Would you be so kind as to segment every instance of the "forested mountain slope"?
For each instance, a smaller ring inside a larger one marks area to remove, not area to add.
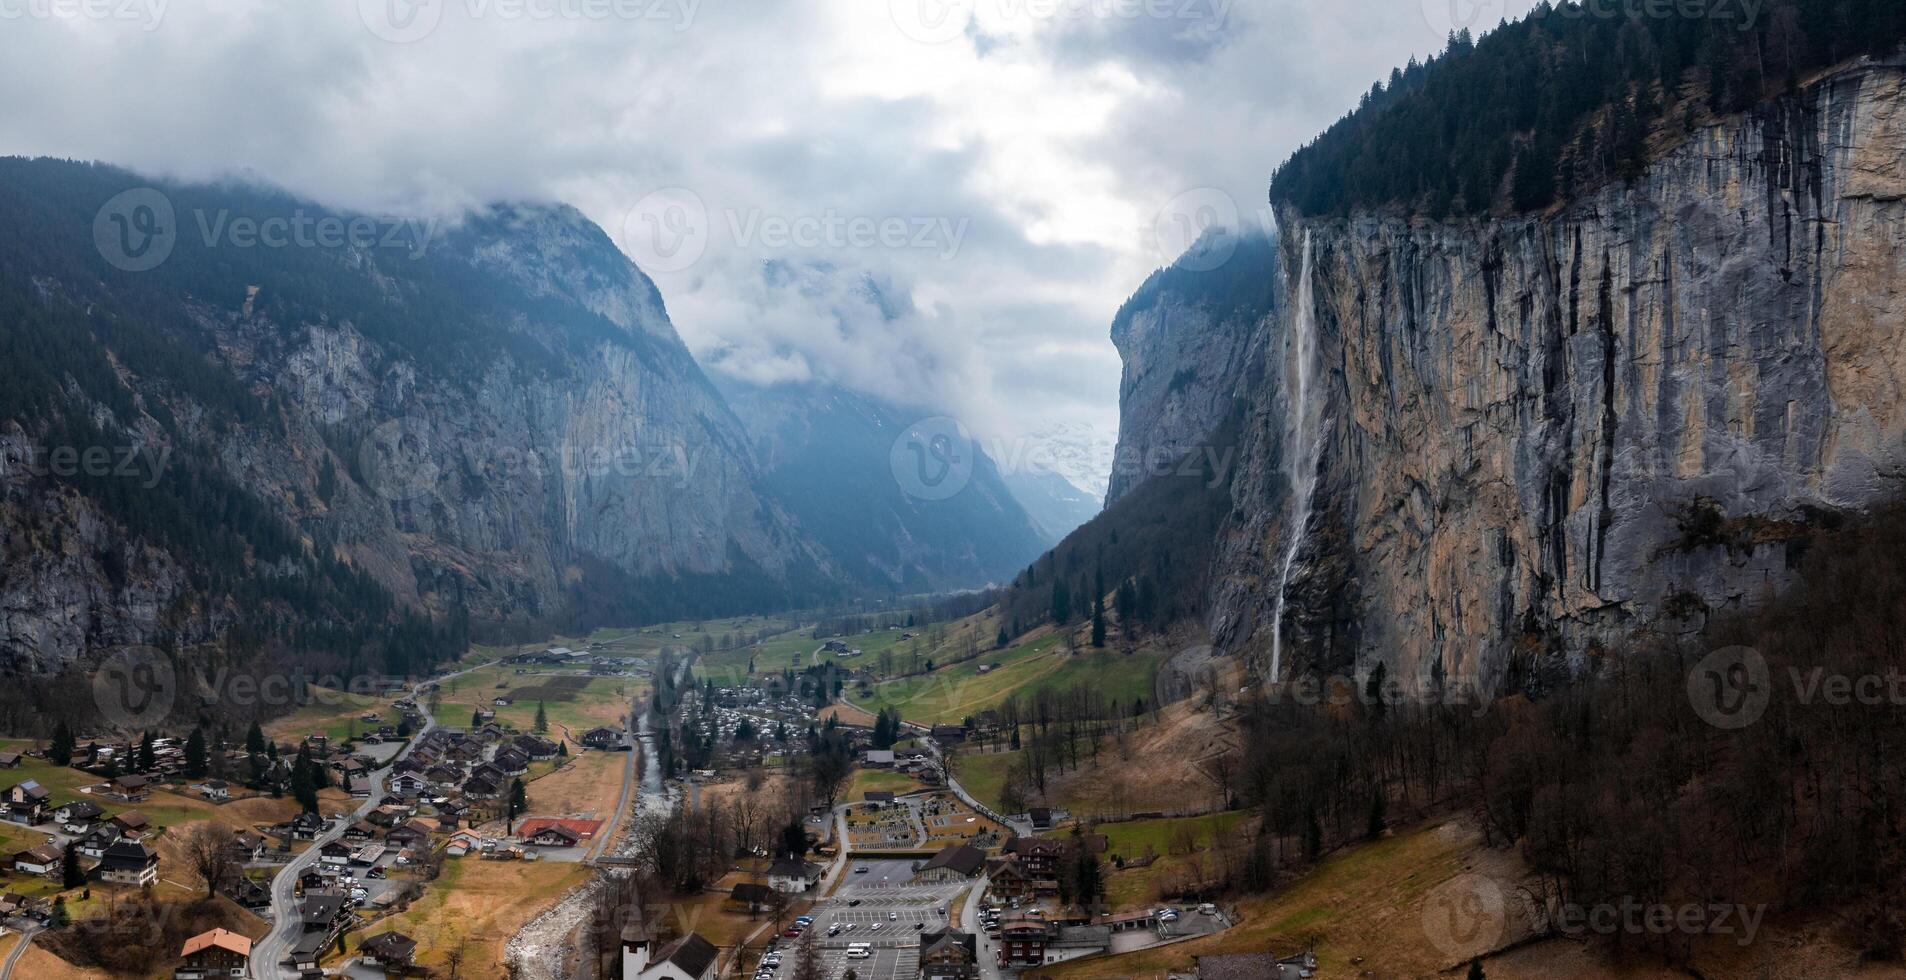
[[[597,228],[566,207],[504,207],[438,226],[340,214],[257,187],[157,184],[113,168],[48,160],[0,159],[0,345],[10,382],[0,389],[0,435],[8,460],[0,486],[0,658],[12,671],[53,671],[127,644],[151,644],[241,662],[262,655],[405,672],[460,647],[465,632],[531,632],[580,618],[690,615],[783,604],[828,590],[826,561],[761,494],[744,431],[673,332],[656,289]],[[123,453],[152,467],[99,471],[58,465],[65,450]],[[143,269],[144,245],[156,227],[164,261]],[[129,204],[114,195],[151,185]]]

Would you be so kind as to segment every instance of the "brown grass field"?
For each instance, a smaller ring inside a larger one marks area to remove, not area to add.
[[[628,758],[628,753],[585,752],[571,757],[567,765],[525,784],[532,811],[540,815],[571,815],[590,814],[599,819],[609,819],[618,799]]]
[[[77,967],[35,944],[22,958],[15,970],[15,976],[35,980],[120,980],[105,972]],[[17,937],[9,937],[0,948],[10,952],[17,941]],[[160,975],[169,976],[169,972]]]
[[[588,869],[580,864],[489,861],[469,857],[447,861],[441,875],[411,907],[373,928],[374,933],[394,929],[419,940],[419,962],[440,969],[451,946],[461,944],[466,952],[461,975],[468,980],[489,980],[505,977],[504,948],[509,938],[587,877]]]
[[[824,721],[830,718],[838,719],[838,723],[871,728],[877,719],[873,713],[853,705],[838,701],[821,710],[818,714],[819,719]]]

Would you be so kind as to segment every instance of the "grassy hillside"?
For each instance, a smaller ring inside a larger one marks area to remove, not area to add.
[[[1167,970],[1188,970],[1199,954],[1272,951],[1284,955],[1314,948],[1323,976],[1430,977],[1451,964],[1424,933],[1422,904],[1426,895],[1486,860],[1508,883],[1521,871],[1512,861],[1499,866],[1497,853],[1482,849],[1479,835],[1464,826],[1439,824],[1420,828],[1339,854],[1276,894],[1245,899],[1236,905],[1241,921],[1234,929],[1218,935],[1151,950],[1040,969],[1026,974],[1027,980],[1109,980],[1158,975]]]
[[[1064,807],[1081,816],[1096,819],[1113,819],[1144,812],[1194,812],[1219,809],[1218,791],[1202,767],[1211,759],[1237,752],[1238,737],[1232,723],[1193,701],[1181,701],[1145,717],[1136,727],[1110,735],[1096,757],[1086,756],[1078,769],[1051,769],[1044,794],[1029,786],[1021,788],[1030,802]],[[994,746],[975,746],[952,757],[956,777],[969,792],[997,808],[1010,771],[1023,754],[1016,751],[993,751]]]
[[[844,695],[853,705],[875,712],[892,707],[900,711],[904,719],[918,724],[955,723],[1001,704],[1010,696],[1030,697],[1040,690],[1058,690],[1084,685],[1093,688],[1123,708],[1140,699],[1150,701],[1157,672],[1167,656],[1161,651],[1147,650],[1131,653],[1086,647],[1068,653],[1059,634],[1042,629],[1007,649],[985,652],[973,660],[940,667],[928,673],[846,688]]]

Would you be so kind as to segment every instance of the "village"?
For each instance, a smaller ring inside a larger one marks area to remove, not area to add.
[[[47,744],[9,744],[0,754],[0,917],[12,945],[0,975],[33,976],[37,964],[61,963],[48,951],[80,954],[77,966],[123,976],[111,949],[74,948],[67,935],[140,927],[172,944],[170,975],[189,980],[212,976],[427,975],[424,943],[404,930],[417,927],[439,940],[440,924],[416,913],[428,891],[450,887],[457,862],[565,866],[579,870],[526,879],[568,885],[603,857],[623,821],[638,754],[630,720],[643,692],[641,658],[593,656],[555,647],[507,657],[432,683],[384,683],[375,694],[340,696],[225,745],[196,729],[187,737],[151,733],[135,739],[57,733]],[[179,937],[180,922],[205,918],[213,928]],[[460,948],[436,953],[455,961],[481,954]]]
[[[623,928],[621,975],[632,980],[742,976],[781,980],[806,958],[829,980],[987,980],[1038,975],[1041,967],[1169,945],[1216,934],[1231,926],[1230,916],[1213,902],[1114,909],[1108,904],[1098,869],[1108,858],[1109,840],[1061,810],[1042,806],[1005,816],[973,798],[949,775],[946,759],[978,732],[959,722],[920,727],[882,716],[872,724],[833,701],[817,717],[809,692],[780,673],[738,683],[689,685],[676,714],[698,755],[686,771],[688,808],[728,787],[737,774],[799,765],[800,732],[822,725],[852,747],[853,765],[842,800],[811,806],[804,823],[813,855],[756,852],[711,886],[726,894],[716,921],[660,942],[639,918]],[[1315,974],[1314,957],[1263,954],[1205,956],[1191,976],[1305,978]],[[795,663],[818,669],[822,690],[865,682],[870,667],[838,664],[864,655],[860,646],[832,639]]]
[[[630,980],[783,979],[804,955],[832,980],[1003,980],[1064,963],[1172,944],[1229,929],[1229,914],[1210,902],[1112,907],[1101,876],[1110,848],[1107,835],[1054,806],[1006,815],[971,795],[948,766],[970,741],[999,738],[997,712],[924,726],[900,721],[899,711],[870,718],[837,697],[849,685],[864,690],[876,670],[862,648],[888,649],[916,635],[896,628],[848,640],[722,642],[678,643],[683,628],[642,631],[636,643],[586,641],[515,650],[440,677],[312,707],[230,743],[174,735],[61,737],[0,752],[0,837],[7,845],[0,920],[14,935],[1,977],[74,958],[106,975],[117,965],[69,946],[72,923],[107,923],[147,900],[223,910],[159,928],[176,980],[230,977],[562,976],[521,958],[516,931],[562,908],[584,883],[646,864],[637,824],[755,799],[799,809],[805,847],[749,843],[705,885],[692,922],[625,922],[616,949],[597,951],[606,971]],[[1302,957],[1282,956],[1278,976],[1310,976]]]
[[[773,980],[811,942],[829,979],[851,976],[868,980],[994,980],[1021,975],[1040,967],[1103,954],[1132,951],[1218,932],[1230,924],[1216,905],[1110,911],[1076,893],[1078,870],[1105,855],[1106,837],[1046,822],[1034,825],[1026,817],[1004,818],[938,784],[938,753],[964,736],[960,726],[941,726],[936,736],[910,740],[900,750],[865,749],[858,778],[890,774],[919,782],[912,791],[868,790],[836,809],[837,858],[831,869],[797,861],[776,864],[766,885],[735,884],[732,906],[779,909],[789,924],[760,952],[755,980]],[[1301,956],[1286,964],[1292,978],[1312,975]],[[1225,976],[1214,961],[1212,976]]]

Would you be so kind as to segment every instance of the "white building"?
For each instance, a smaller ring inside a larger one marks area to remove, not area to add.
[[[697,934],[691,933],[652,951],[646,933],[638,927],[624,931],[622,961],[624,980],[708,980],[713,976],[718,955],[716,947]]]
[[[819,865],[799,860],[782,860],[775,863],[770,869],[768,879],[769,886],[776,892],[795,894],[807,892],[816,886],[820,880],[822,869]]]

